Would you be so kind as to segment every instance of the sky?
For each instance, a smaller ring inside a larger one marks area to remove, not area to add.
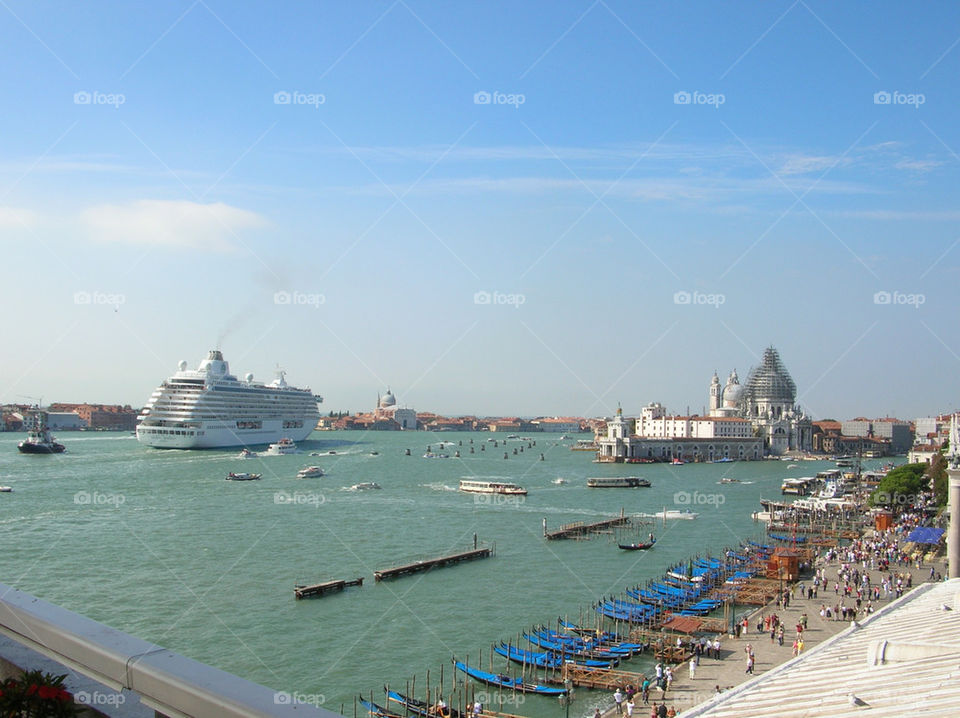
[[[798,386],[798,401],[813,418],[896,415],[907,419],[955,409],[960,403],[960,327],[956,319],[960,262],[960,122],[960,5],[887,2],[454,2],[248,3],[223,0],[61,3],[3,0],[0,5],[0,274],[5,296],[0,354],[0,401],[84,401],[141,405],[182,358],[194,367],[214,346],[222,349],[234,372],[268,380],[279,364],[290,382],[324,395],[324,410],[368,410],[389,386],[404,406],[447,414],[601,416],[659,401],[675,412],[702,411],[713,372],[747,374],[769,344],[776,347]]]

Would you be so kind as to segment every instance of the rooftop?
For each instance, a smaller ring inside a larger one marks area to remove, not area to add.
[[[894,718],[910,715],[937,716],[956,716],[960,697],[960,578],[945,582],[923,584],[858,624],[854,623],[841,633],[787,663],[685,712],[683,716],[731,717],[773,715],[783,718],[810,716],[852,717],[864,714]]]

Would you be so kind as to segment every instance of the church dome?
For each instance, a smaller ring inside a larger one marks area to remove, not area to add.
[[[796,386],[789,373],[783,365],[775,348],[769,346],[765,351],[760,365],[752,369],[741,397],[753,402],[775,403],[793,405],[796,398]]]
[[[381,398],[380,403],[380,408],[388,408],[396,406],[396,399],[392,393],[388,388],[388,392]]]
[[[725,406],[732,407],[737,406],[741,398],[744,388],[741,384],[728,384],[725,388],[723,394],[723,401]]]

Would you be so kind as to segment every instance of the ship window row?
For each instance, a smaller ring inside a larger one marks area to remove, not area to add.
[[[163,429],[141,427],[139,433],[143,435],[166,435],[189,436],[204,436],[206,431]]]

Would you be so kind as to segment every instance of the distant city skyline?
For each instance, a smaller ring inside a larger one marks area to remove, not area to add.
[[[439,6],[410,0],[342,5],[179,2],[135,7],[120,3],[51,6],[16,0],[0,7],[1,75],[10,108],[0,119],[0,271],[7,307],[0,350],[0,402],[46,401],[142,404],[182,358],[193,368],[211,348],[221,348],[234,373],[269,380],[278,362],[291,382],[325,396],[321,411],[369,411],[389,385],[402,405],[451,416],[612,416],[619,402],[628,415],[656,400],[673,412],[703,412],[712,372],[748,374],[769,344],[775,346],[797,385],[797,401],[813,419],[894,416],[907,419],[951,411],[960,403],[960,324],[956,320],[960,263],[960,163],[958,7],[871,3],[872,23],[858,7],[821,2],[648,5],[610,1]]]

